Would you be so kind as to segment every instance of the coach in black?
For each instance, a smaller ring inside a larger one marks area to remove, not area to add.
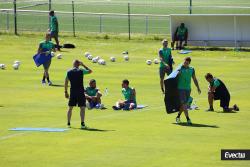
[[[86,66],[80,61],[78,60],[74,60],[73,63],[73,68],[68,71],[65,80],[65,97],[70,99],[69,100],[68,105],[69,107],[67,115],[68,121],[68,125],[70,128],[70,123],[73,107],[77,105],[80,107],[81,124],[81,128],[83,129],[87,128],[86,127],[84,122],[85,116],[86,98],[85,98],[83,81],[84,75],[92,73],[92,70],[90,69]],[[69,95],[67,89],[68,91],[68,82],[70,81],[71,88],[70,89],[70,97]],[[85,68],[83,69],[79,68],[79,66],[83,66]]]
[[[234,110],[235,111],[239,111],[239,107],[235,104],[232,108],[229,108],[230,98],[230,94],[224,83],[221,80],[214,77],[213,76],[211,73],[207,73],[205,76],[206,80],[209,82],[208,97],[208,101],[210,106],[208,110],[206,111],[214,111],[213,106],[213,101],[216,100],[220,100],[220,105],[223,109],[224,112],[230,112]]]

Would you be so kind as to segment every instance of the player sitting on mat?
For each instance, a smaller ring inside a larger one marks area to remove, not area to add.
[[[101,97],[102,95],[99,89],[97,88],[96,87],[96,80],[92,79],[91,79],[89,83],[89,88],[88,86],[85,90],[85,96],[87,100],[86,107],[87,105],[88,109],[91,109],[95,108],[100,109],[104,109],[104,105],[102,104],[101,103]]]
[[[224,112],[239,111],[239,107],[235,104],[232,108],[229,108],[230,98],[230,94],[224,83],[219,79],[214,77],[213,76],[211,73],[207,73],[205,76],[206,80],[209,82],[208,95],[209,109],[206,111],[214,111],[213,105],[213,101],[216,100],[220,100],[220,105],[223,109]]]
[[[134,88],[129,87],[129,81],[126,79],[122,81],[122,93],[124,96],[125,100],[119,100],[116,104],[116,106],[113,106],[113,109],[116,110],[121,110],[119,109],[128,110],[132,110],[137,108],[136,97],[136,92]]]

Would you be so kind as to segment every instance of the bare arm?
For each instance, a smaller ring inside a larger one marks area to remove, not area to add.
[[[94,72],[82,63],[84,62],[81,62],[81,64],[85,69],[89,71],[89,73],[90,73]]]
[[[131,101],[135,99],[134,98],[136,97],[136,92],[134,88],[132,90],[132,96],[130,98]]]
[[[42,49],[39,45],[37,52],[38,54],[41,53],[42,53]]]
[[[218,88],[214,86],[210,86],[209,84],[209,92],[215,92],[215,89]]]
[[[85,97],[89,99],[91,99],[91,95],[90,97],[87,93],[85,93]]]
[[[97,97],[102,97],[102,94],[100,90],[98,90],[97,95]]]
[[[65,98],[69,98],[68,89],[68,83],[69,81],[67,76],[65,79],[64,89],[65,87]]]
[[[201,94],[201,91],[199,86],[198,81],[196,77],[195,72],[192,76],[194,83],[197,88],[199,94]]]

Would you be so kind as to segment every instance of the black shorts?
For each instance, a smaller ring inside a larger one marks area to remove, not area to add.
[[[220,100],[220,107],[224,108],[225,109],[229,108],[230,99],[230,95],[228,94],[224,94],[222,95],[218,93],[214,92],[213,95],[214,93],[214,100]]]
[[[85,92],[71,92],[70,94],[70,98],[68,104],[68,106],[75,106],[77,105],[79,107],[86,107],[86,99],[84,93]]]

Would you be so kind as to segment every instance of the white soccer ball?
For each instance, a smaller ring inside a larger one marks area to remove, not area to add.
[[[128,61],[129,60],[129,56],[127,55],[125,55],[124,58],[125,61]]]
[[[59,54],[55,57],[57,57],[57,59],[62,59],[62,54]]]
[[[98,62],[98,64],[102,65],[101,64],[102,59],[99,59]]]
[[[101,57],[97,56],[94,58],[98,61],[100,58]]]
[[[19,68],[19,64],[13,64],[12,66],[14,70],[18,70]]]
[[[117,61],[116,60],[115,57],[110,57],[110,61],[113,62]]]
[[[160,64],[159,63],[158,59],[154,59],[154,63],[156,64]]]
[[[94,59],[93,58],[93,56],[92,55],[88,55],[87,59],[88,58],[90,60]]]
[[[106,65],[106,61],[104,59],[101,63],[101,65]]]
[[[93,58],[92,61],[93,63],[97,63],[99,61],[95,58]]]
[[[146,62],[149,66],[150,64],[151,66],[152,62],[151,60],[147,60]]]
[[[55,55],[55,53],[53,52],[51,52],[51,56],[54,57]]]
[[[15,63],[13,64],[17,64],[20,65],[21,63],[21,62],[17,60],[13,62]]]
[[[105,65],[106,63],[104,59],[99,59],[98,62],[99,65]]]
[[[124,52],[121,53],[123,54],[128,54],[128,51],[124,51]]]
[[[85,52],[85,56],[87,59],[90,54],[89,52]]]
[[[7,68],[6,67],[5,64],[0,64],[0,68],[3,69]]]

